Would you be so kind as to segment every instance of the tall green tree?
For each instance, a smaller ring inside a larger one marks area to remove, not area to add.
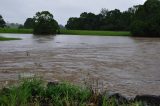
[[[80,14],[80,17],[78,18],[74,17],[70,18],[69,19],[66,26],[64,26],[68,29],[72,29],[73,31],[73,29],[82,30],[95,30],[99,29],[100,24],[101,24],[100,20],[103,18],[102,15],[98,14],[100,15],[96,15],[92,13],[83,12],[85,13]]]
[[[0,16],[0,27],[3,28],[6,26],[6,23],[1,15]]]
[[[41,11],[43,12],[37,12],[35,16],[34,17],[34,24],[35,22],[34,28],[34,32],[33,30],[34,34],[40,34],[44,35],[51,34],[56,34],[58,32],[59,28],[58,24],[56,20],[54,20],[53,16],[50,12],[46,11]]]
[[[102,8],[100,12],[100,14],[104,17],[106,17],[108,14],[109,10],[105,8]]]
[[[144,4],[144,5],[139,6],[139,7],[135,13],[132,23],[131,27],[131,31],[134,36],[139,36],[156,37],[160,37],[160,1],[158,0],[147,0]]]
[[[35,28],[34,27],[34,19],[32,18],[27,18],[24,24],[24,28],[31,29]]]
[[[80,19],[75,17],[70,17],[72,18],[68,18],[70,19],[68,20],[66,25],[65,26],[67,29],[78,30],[82,29],[81,28],[81,26]]]
[[[122,12],[121,11],[117,9],[113,10],[110,11],[104,8],[103,8],[100,13],[101,14],[96,15],[96,14],[84,12],[85,13],[80,14],[80,17],[73,17],[69,19],[67,23],[66,28],[69,29],[76,30],[74,29],[81,30],[113,30],[117,31],[122,30],[129,30],[130,28],[131,21],[132,15],[132,13],[128,11]]]

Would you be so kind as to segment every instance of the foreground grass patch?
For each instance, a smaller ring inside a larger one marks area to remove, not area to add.
[[[31,29],[25,29],[11,28],[0,28],[0,33],[13,33],[26,34],[32,34],[33,30]]]
[[[0,41],[4,41],[13,40],[22,40],[19,38],[11,38],[1,37],[0,35]]]
[[[94,31],[80,30],[60,30],[61,35],[62,34],[75,35],[91,35],[106,36],[129,36],[132,34],[130,32],[124,31]]]
[[[1,90],[0,91],[0,106],[139,106],[143,106],[142,104],[137,102],[130,103],[124,104],[126,103],[119,104],[117,105],[117,103],[116,99],[113,98],[107,99],[105,94],[103,97],[101,94],[96,94],[92,92],[92,90],[86,87],[82,87],[70,84],[71,83],[64,83],[54,84],[54,83],[46,85],[40,80],[34,79],[30,79],[32,80],[25,80],[22,82],[17,86],[13,86],[9,88],[4,88]]]
[[[0,91],[0,106],[25,106],[23,105],[31,106],[29,105],[36,106],[42,105],[64,106],[77,106],[80,104],[86,104],[89,102],[89,98],[91,95],[91,91],[85,88],[82,88],[78,86],[72,85],[68,83],[63,83],[56,85],[52,85],[44,86],[44,85],[40,80],[36,80],[34,79],[32,80],[27,80],[20,84],[19,86],[15,87],[5,88]]]

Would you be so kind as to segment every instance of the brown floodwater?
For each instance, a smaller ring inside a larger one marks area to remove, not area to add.
[[[11,37],[19,37],[23,40],[11,41],[0,41],[0,80],[1,88],[6,82],[13,82],[19,79],[21,74],[30,74],[41,75],[44,79],[48,81],[52,81],[59,80],[59,81],[66,80],[75,83],[79,84],[85,81],[85,82],[90,81],[90,83],[99,82],[102,88],[106,89],[111,92],[116,92],[121,93],[127,96],[134,96],[140,94],[160,95],[160,38],[141,38],[125,37],[103,36],[84,36],[68,35],[46,36],[34,36],[30,34],[0,34],[0,36]]]

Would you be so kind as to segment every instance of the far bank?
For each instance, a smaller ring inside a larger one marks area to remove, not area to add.
[[[99,36],[131,36],[131,33],[128,31],[97,31],[83,30],[63,30],[61,29],[59,34],[70,35],[92,35],[96,36],[94,35]],[[0,33],[9,33],[24,34],[31,34],[33,33],[33,29],[23,29],[9,28],[0,28]]]

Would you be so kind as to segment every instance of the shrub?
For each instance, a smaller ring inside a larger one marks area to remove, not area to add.
[[[33,33],[36,34],[45,35],[52,34],[56,34],[58,32],[59,28],[58,23],[57,24],[56,20],[53,19],[53,15],[47,11],[41,11],[43,12],[37,12],[35,17],[34,15],[34,28]]]

